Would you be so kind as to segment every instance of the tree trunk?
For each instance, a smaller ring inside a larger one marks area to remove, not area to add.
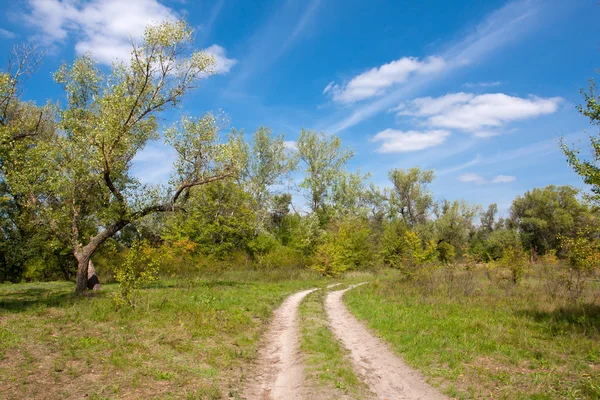
[[[79,251],[73,252],[78,262],[78,266],[76,280],[76,288],[75,290],[76,294],[80,294],[84,293],[87,289],[88,271],[88,267],[91,254],[81,250]]]

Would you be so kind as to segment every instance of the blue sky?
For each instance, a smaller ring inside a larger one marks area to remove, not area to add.
[[[372,172],[372,181],[381,186],[388,185],[387,172],[392,168],[408,168],[416,165],[436,170],[437,179],[431,187],[437,198],[464,199],[486,206],[494,201],[506,212],[513,198],[529,189],[553,184],[583,187],[558,150],[557,138],[564,136],[572,143],[585,138],[585,129],[594,130],[574,109],[580,98],[579,91],[600,66],[600,6],[593,0],[489,0],[421,1],[295,0],[279,1],[103,0],[22,0],[3,4],[0,28],[1,61],[4,65],[12,44],[33,40],[49,51],[39,71],[28,82],[24,97],[40,102],[60,97],[50,75],[61,63],[89,50],[103,64],[127,55],[129,37],[139,37],[146,23],[184,16],[196,29],[196,46],[216,55],[219,73],[205,80],[199,89],[188,96],[177,113],[200,115],[209,110],[224,110],[234,127],[248,133],[265,124],[293,143],[302,127],[324,131],[341,137],[344,144],[357,152],[348,168]],[[152,143],[135,159],[135,173],[146,182],[166,181],[173,153],[159,143]]]

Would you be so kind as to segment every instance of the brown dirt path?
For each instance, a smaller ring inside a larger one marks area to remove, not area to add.
[[[299,346],[298,306],[305,297],[317,288],[296,293],[287,298],[284,302],[275,312],[274,318],[268,331],[263,339],[263,344],[255,374],[250,378],[249,383],[244,393],[244,398],[248,400],[290,400],[301,399],[306,391],[303,387],[304,379],[304,373]]]
[[[437,400],[448,399],[435,389],[427,384],[421,374],[411,369],[397,356],[392,352],[388,345],[375,336],[347,310],[342,300],[344,293],[359,285],[353,285],[346,289],[331,292],[326,296],[325,305],[331,329],[335,335],[349,351],[355,371],[376,395],[378,399],[396,400],[409,399]]]

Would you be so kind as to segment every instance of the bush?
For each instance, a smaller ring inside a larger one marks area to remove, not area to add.
[[[371,232],[365,221],[359,218],[348,218],[333,225],[325,236],[322,244],[318,246],[314,258],[315,262],[311,268],[327,276],[336,276],[348,270],[352,270],[366,267],[373,258],[374,254],[373,247],[369,241],[369,237]]]
[[[588,280],[593,277],[600,263],[600,253],[598,239],[592,237],[586,232],[579,232],[575,237],[567,237],[561,236],[560,239],[562,249],[566,254],[567,267],[565,273],[565,281],[569,296],[572,300],[577,301],[581,299],[585,286]]]
[[[135,301],[138,290],[142,284],[152,282],[158,278],[159,271],[159,267],[161,260],[158,252],[150,246],[147,242],[135,240],[125,256],[125,262],[115,269],[115,278],[119,284],[119,291],[115,294],[114,299],[117,306],[129,305],[135,308]]]

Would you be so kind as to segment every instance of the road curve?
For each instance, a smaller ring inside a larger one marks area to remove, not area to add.
[[[396,400],[407,399],[437,400],[448,399],[435,389],[427,384],[421,374],[413,370],[391,351],[388,345],[375,336],[349,312],[343,303],[342,299],[345,292],[355,287],[355,285],[346,289],[331,292],[326,296],[325,305],[331,330],[348,350],[355,370],[374,393],[378,399]]]
[[[305,297],[317,289],[312,289],[296,293],[288,297],[274,313],[274,318],[267,333],[263,339],[263,344],[255,374],[250,377],[249,383],[244,392],[244,398],[248,400],[293,400],[302,398],[304,375],[299,346],[298,306]]]

